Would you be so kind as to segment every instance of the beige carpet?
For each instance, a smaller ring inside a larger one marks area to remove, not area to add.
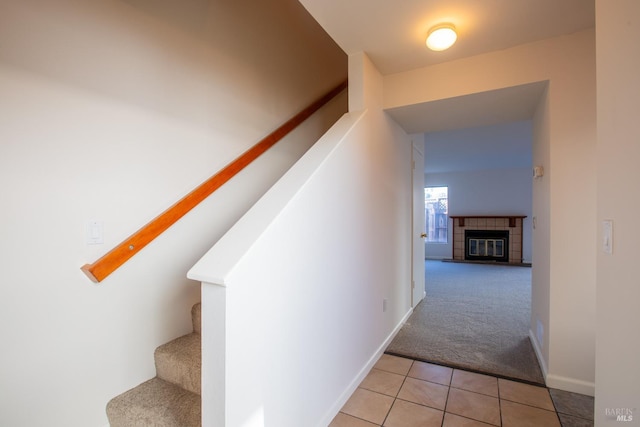
[[[154,354],[156,373],[155,377],[112,399],[107,405],[106,411],[111,427],[140,427],[144,426],[171,427],[201,427],[201,306],[198,302],[192,309],[193,332],[171,341],[157,348]]]
[[[418,306],[387,349],[387,353],[492,375],[544,385],[544,380],[529,338],[530,319],[531,269],[527,267],[426,261],[426,297]]]

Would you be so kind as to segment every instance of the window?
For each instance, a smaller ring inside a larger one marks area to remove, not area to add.
[[[448,243],[448,187],[425,187],[425,210],[427,237],[426,241],[429,243]]]

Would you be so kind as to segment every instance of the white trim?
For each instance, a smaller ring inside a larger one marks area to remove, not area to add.
[[[595,383],[551,374],[546,375],[546,383],[548,387],[581,394],[591,396],[595,396]]]
[[[529,336],[541,369],[547,387],[581,394],[591,396],[595,396],[595,383],[561,376],[548,373],[548,369],[547,367],[537,340],[532,330],[529,331]]]
[[[544,378],[546,384],[546,380],[548,373],[548,371],[545,360],[544,360],[541,349],[533,331],[530,328],[529,333],[529,337],[533,347]]]
[[[202,401],[206,401],[207,405],[202,405],[201,417],[202,425],[225,425],[227,404],[226,397],[227,388],[226,383],[227,370],[226,357],[227,330],[226,313],[226,296],[227,288],[213,283],[201,283],[201,357],[202,361],[201,374],[201,393]]]
[[[329,425],[361,383],[383,354],[385,350],[397,334],[413,312],[413,308],[410,308],[409,310],[390,334],[374,353],[365,365],[356,376],[327,413],[327,415],[318,423],[318,427],[323,427]]]

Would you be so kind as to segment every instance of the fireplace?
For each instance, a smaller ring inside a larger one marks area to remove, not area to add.
[[[465,246],[464,259],[470,261],[486,261],[509,262],[509,232],[498,230],[465,230]]]
[[[453,260],[458,261],[499,262],[504,263],[519,264],[523,262],[522,250],[523,246],[523,221],[526,216],[518,215],[488,216],[469,215],[461,216],[451,215],[453,222]]]

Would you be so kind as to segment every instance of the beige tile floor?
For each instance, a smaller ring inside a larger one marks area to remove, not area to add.
[[[509,426],[525,427],[529,426],[560,427],[561,425],[548,389],[489,376],[384,354],[331,423],[329,427],[373,427],[377,426],[394,427],[466,427]]]

